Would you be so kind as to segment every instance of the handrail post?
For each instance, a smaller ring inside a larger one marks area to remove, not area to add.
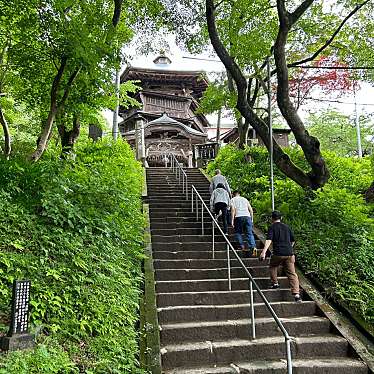
[[[186,173],[186,199],[188,202],[188,177]]]
[[[229,246],[230,245],[226,244],[227,256],[228,272],[228,277],[229,291],[233,290],[232,289],[231,278],[231,270],[230,257]]]
[[[214,260],[215,256],[215,224],[213,220],[212,221],[212,257]]]
[[[192,187],[191,189],[191,211],[193,214],[194,210],[194,192]]]
[[[250,279],[249,281],[250,295],[250,299],[251,317],[251,326],[252,338],[253,340],[256,339],[255,320],[254,302],[253,287],[252,282]]]
[[[198,221],[198,196],[196,193],[196,206],[195,204],[196,210],[196,221]]]
[[[202,231],[202,235],[204,235],[204,209],[202,201],[201,204],[201,223]]]
[[[291,346],[290,342],[290,338],[288,337],[285,338],[286,345],[287,363],[287,374],[292,374],[293,371],[292,366]]]

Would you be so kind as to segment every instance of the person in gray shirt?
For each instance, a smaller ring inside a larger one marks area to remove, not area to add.
[[[217,216],[221,211],[222,215],[223,229],[224,234],[227,234],[228,232],[227,215],[228,209],[230,205],[230,197],[223,184],[219,183],[216,188],[213,192],[210,199],[210,207],[211,211],[215,213]]]
[[[224,187],[228,193],[231,198],[231,191],[228,183],[225,177],[222,175],[220,170],[218,168],[215,172],[216,175],[211,179],[211,181],[209,189],[210,194],[214,193],[213,192],[217,187],[220,182]]]

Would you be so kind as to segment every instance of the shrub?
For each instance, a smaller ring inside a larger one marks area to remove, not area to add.
[[[339,157],[329,152],[324,155],[331,171],[331,178],[324,188],[314,192],[304,190],[275,169],[275,206],[284,214],[284,219],[294,230],[297,240],[296,246],[299,265],[308,273],[323,284],[327,292],[370,324],[374,323],[374,246],[374,221],[370,214],[371,207],[365,203],[362,193],[369,187],[373,179],[368,159],[359,160]],[[207,170],[211,175],[214,169],[220,168],[223,174],[227,176],[232,186],[241,189],[244,195],[249,198],[255,210],[255,223],[265,231],[269,224],[269,215],[271,211],[269,175],[269,161],[266,149],[257,147],[239,150],[230,145],[221,149],[216,159],[208,165]],[[297,150],[289,148],[288,152],[296,156],[298,165],[305,165],[303,158]]]
[[[28,279],[32,280],[31,311],[31,322],[34,327],[43,331],[40,340],[44,340],[43,335],[52,335],[60,344],[59,348],[39,347],[32,353],[0,357],[0,368],[10,368],[8,373],[20,373],[14,367],[24,364],[31,372],[37,372],[34,362],[52,359],[53,354],[61,358],[61,365],[65,365],[63,350],[67,351],[73,367],[87,373],[136,373],[137,337],[135,328],[140,290],[141,275],[142,245],[144,221],[141,211],[142,168],[135,160],[129,145],[121,141],[113,142],[103,140],[97,143],[83,142],[78,144],[76,160],[58,160],[54,155],[34,164],[18,160],[0,163],[0,279],[0,308],[3,315],[9,313],[9,302],[11,298],[11,286],[14,279]]]

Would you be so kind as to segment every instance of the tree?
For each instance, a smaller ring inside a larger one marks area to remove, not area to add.
[[[321,93],[338,98],[344,95],[354,92],[357,85],[355,78],[347,68],[346,64],[336,60],[335,58],[330,58],[322,56],[311,64],[314,69],[306,69],[300,68],[293,71],[289,81],[290,87],[290,96],[293,100],[294,105],[297,109],[310,99],[310,95],[314,92]],[[336,69],[322,69],[326,66],[331,67],[336,67]]]
[[[264,0],[249,1],[237,0],[205,0],[205,26],[201,21],[201,5],[191,12],[192,19],[189,23],[200,22],[200,30],[195,26],[192,33],[187,36],[186,44],[196,48],[196,43],[201,44],[210,41],[216,53],[235,83],[236,98],[236,107],[242,116],[256,131],[269,150],[270,144],[269,139],[268,114],[265,108],[255,110],[258,98],[268,93],[267,84],[266,61],[269,56],[274,57],[275,67],[270,74],[276,77],[276,95],[278,108],[284,120],[291,129],[310,166],[310,170],[305,171],[295,165],[274,140],[273,152],[275,164],[288,176],[302,186],[315,189],[324,185],[329,177],[329,172],[320,151],[319,139],[309,135],[292,101],[289,81],[290,77],[289,70],[314,60],[322,56],[336,56],[340,60],[348,61],[350,44],[359,44],[361,49],[369,51],[370,37],[369,26],[366,34],[358,35],[356,24],[351,20],[365,11],[366,23],[371,23],[369,15],[373,5],[367,0],[355,5],[350,1],[339,1],[339,6],[331,9],[312,0],[299,1],[286,4],[285,0],[277,0],[275,6]],[[191,1],[185,0],[178,2],[185,10]],[[348,35],[353,29],[354,40]],[[196,34],[200,35],[193,44]],[[346,12],[347,7],[352,10]]]
[[[324,151],[326,150],[333,151],[340,156],[357,156],[357,133],[355,124],[353,119],[348,116],[333,110],[334,111],[324,111],[320,113],[310,115],[306,121],[307,129],[309,133],[318,137],[321,144],[321,150]],[[371,118],[367,116],[361,116],[360,121],[362,146],[364,154],[372,154],[374,147],[374,124]]]
[[[11,30],[4,39],[8,42],[6,56],[9,62],[6,68],[7,75],[16,78],[8,85],[13,97],[19,102],[24,102],[31,109],[38,108],[42,125],[36,148],[29,158],[36,161],[40,158],[50,141],[56,120],[64,147],[67,141],[70,147],[79,133],[79,123],[87,123],[82,116],[95,117],[98,111],[110,105],[112,94],[115,90],[111,72],[119,68],[122,57],[119,52],[124,44],[130,41],[137,29],[142,27],[149,20],[157,19],[162,8],[158,1],[122,1],[114,3],[110,0],[77,1],[49,0],[38,1],[34,0],[28,1],[18,0],[13,3],[1,3],[0,35],[2,30]]]

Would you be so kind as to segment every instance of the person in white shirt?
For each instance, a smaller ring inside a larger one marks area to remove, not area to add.
[[[222,215],[223,229],[224,234],[227,234],[228,232],[227,215],[227,211],[230,205],[230,197],[223,184],[219,183],[216,188],[213,192],[211,196],[210,203],[210,207],[211,211],[215,213],[217,216],[221,211]]]
[[[253,210],[248,200],[240,195],[239,191],[233,191],[233,197],[230,203],[231,207],[232,221],[232,225],[234,226],[235,236],[242,250],[247,252],[244,244],[243,237],[243,233],[245,233],[245,240],[248,244],[249,253],[251,253],[256,246],[256,244],[252,230],[253,228]]]

